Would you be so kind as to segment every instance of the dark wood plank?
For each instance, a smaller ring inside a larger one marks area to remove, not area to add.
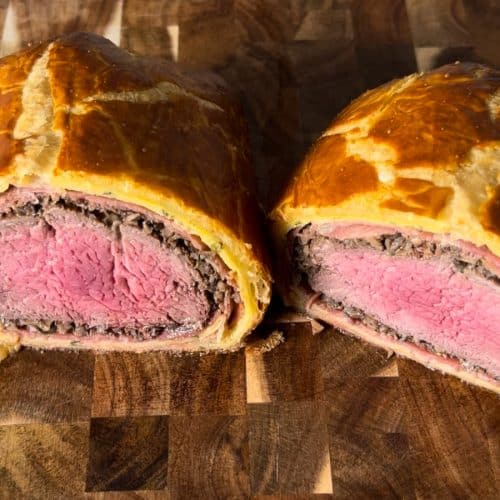
[[[156,490],[165,488],[167,484],[168,436],[168,417],[164,416],[149,417],[105,418],[91,419],[88,465],[86,484],[86,491],[121,490]]]
[[[444,376],[447,380],[454,379],[450,375],[446,375],[434,370],[429,369],[422,365],[411,360],[403,358],[399,358],[398,364],[399,370],[399,375],[402,379],[407,380],[425,380],[436,381]]]
[[[245,366],[244,351],[234,353],[219,354],[171,356],[169,365],[170,397],[170,414],[175,415],[241,415],[245,413],[246,396],[245,387]]]
[[[7,12],[7,9],[9,5],[9,0],[0,0],[0,30],[4,30],[4,23]]]
[[[320,493],[316,494],[302,494],[298,495],[290,494],[268,495],[257,495],[251,496],[252,500],[330,500],[334,497],[330,494],[323,494]]]
[[[288,60],[264,65],[257,54],[249,54],[242,57],[239,61],[240,66],[235,68],[230,66],[225,69],[224,76],[232,81],[234,76],[230,75],[229,70],[237,76],[240,70],[248,77],[243,85],[243,96],[250,122],[250,130],[253,147],[259,197],[265,209],[270,209],[281,193],[294,169],[300,162],[306,152],[309,143],[304,140],[301,122],[299,88],[292,79],[292,69]],[[269,85],[269,93],[265,96],[259,96],[257,103],[253,98],[253,89],[264,90],[264,85]],[[274,78],[283,78],[287,83],[283,83],[280,88],[276,88],[271,80],[274,72]],[[265,103],[270,104],[264,113],[259,109],[259,105]],[[269,99],[274,99],[272,104],[265,102]]]
[[[292,11],[291,13],[290,2],[283,2],[280,0],[234,0],[234,8],[238,25],[244,34],[243,37],[246,41],[265,45],[269,45],[277,43],[283,43],[293,38],[293,25],[291,22]]]
[[[312,144],[332,121],[339,111],[344,107],[364,89],[364,84],[357,63],[357,55],[354,50],[354,41],[348,37],[344,39],[329,40],[323,39],[310,41],[300,39],[289,44],[287,51],[291,61],[292,71],[298,90],[300,98],[300,109],[301,131],[304,148],[300,159],[306,154]]]
[[[178,16],[180,24],[186,22],[196,19],[210,18],[224,16],[233,11],[235,2],[237,0],[198,0],[194,2],[186,2],[181,0],[179,3]]]
[[[90,416],[92,383],[94,363],[94,357],[92,353],[84,352],[62,352],[56,351],[44,352],[28,349],[24,349],[0,364],[0,424],[9,424],[33,422],[87,422]]]
[[[363,380],[380,372],[387,368],[393,361],[385,350],[375,348],[366,343],[343,334],[334,328],[329,328],[317,335],[320,341],[321,370],[324,388],[330,391],[355,379]]]
[[[289,494],[308,494],[316,492],[331,493],[330,462],[326,424],[324,412],[320,405],[308,402],[295,402],[293,403],[265,404],[253,404],[248,407],[250,445],[251,492],[256,495]]]
[[[163,57],[169,59],[175,59],[178,45],[178,12],[181,4],[179,0],[165,2],[164,0],[154,0],[146,2],[142,0],[124,0],[122,9],[121,38],[120,45],[129,50],[141,54]]]
[[[327,408],[330,430],[333,433],[353,431],[376,431],[386,433],[404,433],[405,420],[404,415],[405,407],[400,391],[400,378],[385,377],[381,378],[372,377],[370,378],[356,378],[342,385],[336,385],[331,389],[327,386],[323,395]]]
[[[414,485],[411,470],[412,464],[409,458],[409,445],[405,430],[405,408],[400,391],[398,377],[362,377],[358,375],[343,384],[334,383],[330,388],[327,382],[324,396],[327,407],[328,425],[334,498],[348,498],[354,496],[358,498],[414,498]]]
[[[474,400],[476,407],[474,413],[479,413],[482,421],[491,462],[491,467],[492,471],[486,469],[485,473],[492,473],[492,480],[500,490],[500,402],[498,396],[492,393],[479,390],[475,388],[470,389],[477,394],[474,395]],[[469,418],[476,419],[475,415]]]
[[[315,0],[304,0],[300,2],[292,2],[291,6],[290,21],[293,28],[293,40],[309,41],[316,40],[329,40],[332,42],[341,42],[354,39],[352,19],[352,15],[350,7],[350,1],[346,2],[339,1],[329,2],[318,2]]]
[[[352,0],[352,11],[358,61],[367,88],[372,88],[395,78],[415,72],[417,68],[412,38],[404,0]]]
[[[470,46],[471,40],[466,24],[466,14],[463,0],[406,0],[406,4],[414,43],[415,47],[457,47]]]
[[[179,15],[179,51],[178,60],[187,66],[198,69],[220,67],[228,63],[230,58],[234,56],[235,49],[239,46],[239,40],[240,34],[237,26],[232,2],[224,1],[222,2],[202,2],[198,5],[190,2],[185,2],[181,4]]]
[[[336,40],[297,41],[289,44],[287,51],[291,60],[292,71],[299,89],[301,122],[305,145],[308,149],[313,141],[319,137],[332,121],[334,116],[340,111],[364,90],[364,86],[362,74],[358,66],[358,62],[353,40],[346,39]]]
[[[85,500],[168,500],[171,498],[168,491],[154,490],[144,491],[117,491],[113,492],[109,491],[105,492],[88,492],[84,495]]]
[[[62,0],[52,0],[48,2],[42,2],[35,0],[12,0],[11,4],[15,10],[19,33],[23,44],[41,41],[65,33],[77,31],[90,31],[103,34],[109,22],[116,6],[117,0],[78,0],[69,2]]]
[[[37,499],[58,498],[77,498],[83,496],[85,481],[85,472],[87,452],[88,432],[88,423],[80,424],[36,424],[0,426],[0,498],[10,499],[23,498]]]
[[[169,413],[169,363],[171,356],[166,353],[157,352],[144,354],[128,353],[114,353],[100,354],[96,356],[92,402],[92,417],[162,415]]]
[[[268,402],[310,400],[314,400],[322,390],[320,367],[319,339],[312,335],[310,323],[290,323],[276,326],[282,332],[287,340],[270,351],[262,353],[247,350],[247,374],[249,367],[254,366],[254,372],[247,381],[247,393],[256,397],[250,398],[249,402]],[[257,399],[260,391],[262,400]],[[252,384],[258,384],[258,389]]]
[[[500,493],[498,479],[494,477],[498,470],[498,455],[492,455],[500,439],[500,403],[497,396],[482,390],[468,386],[457,379],[444,377],[434,373],[428,378],[419,378],[403,381],[402,386],[406,408],[406,430],[412,450],[412,467],[419,479],[415,482],[417,497],[422,498],[498,498]]]
[[[378,47],[381,49],[385,47],[402,45],[409,46],[413,46],[413,38],[409,23],[407,8],[404,0],[352,0],[351,3],[355,40],[358,47]]]
[[[465,12],[465,21],[471,40],[474,52],[474,57],[469,58],[469,60],[478,60],[487,64],[500,68],[500,52],[498,48],[500,45],[500,3],[496,0],[463,0]]]
[[[170,453],[168,474],[169,478],[169,491],[172,498],[249,498],[248,442],[247,417],[226,416],[186,417],[170,417],[170,439],[169,443]]]
[[[413,465],[410,459],[408,439],[405,434],[363,431],[365,432],[342,432],[338,433],[333,430],[330,434],[330,450],[332,465],[333,499],[348,499],[353,498],[370,500],[375,498],[394,499],[412,499],[417,498],[414,492]]]

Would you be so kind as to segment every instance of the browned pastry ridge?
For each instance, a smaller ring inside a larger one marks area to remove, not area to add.
[[[429,366],[498,392],[500,385],[500,72],[478,64],[458,63],[390,82],[363,95],[346,108],[316,142],[296,172],[270,216],[280,255],[284,256],[277,278],[283,295],[288,303],[349,333]]]
[[[0,342],[13,346],[21,344],[44,348],[80,348],[144,350],[156,349],[189,350],[233,349],[259,323],[270,299],[270,275],[266,262],[254,189],[254,176],[249,160],[246,125],[240,107],[214,75],[190,77],[168,61],[132,55],[96,34],[76,33],[40,44],[0,60]]]

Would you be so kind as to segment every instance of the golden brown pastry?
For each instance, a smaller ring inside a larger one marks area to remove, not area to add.
[[[346,108],[316,142],[290,182],[271,216],[280,251],[286,256],[280,270],[281,291],[289,303],[349,333],[414,360],[498,392],[500,385],[500,72],[480,65],[456,63],[424,74],[415,74],[366,93]]]
[[[166,61],[131,55],[100,36],[78,33],[46,42],[0,60],[0,340],[5,346],[19,344],[43,348],[80,348],[141,350],[189,350],[234,349],[259,322],[270,299],[270,276],[265,260],[248,151],[246,129],[242,113],[221,84],[212,77],[194,79],[180,73],[176,66]]]

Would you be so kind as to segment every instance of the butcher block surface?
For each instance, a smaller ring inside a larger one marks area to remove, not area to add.
[[[268,352],[256,343],[233,354],[188,355],[72,352],[42,352],[25,349],[0,364],[0,499],[31,498],[161,499],[166,498],[392,498],[425,499],[470,498],[491,499],[500,498],[500,401],[498,396],[398,358],[353,339],[295,316],[286,321],[269,319],[258,331],[260,338],[280,330],[286,340]],[[29,43],[65,32],[83,30],[101,33],[130,50],[176,60],[193,70],[211,69],[223,76],[241,97],[249,122],[262,206],[270,207],[296,164],[337,112],[363,91],[392,78],[458,60],[473,60],[500,67],[500,6],[497,0],[153,0],[125,0],[33,1],[0,1],[1,54],[8,54]],[[276,305],[272,317],[283,317]]]

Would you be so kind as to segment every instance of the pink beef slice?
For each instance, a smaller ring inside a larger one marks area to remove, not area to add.
[[[78,325],[117,327],[141,327],[145,325],[181,325],[185,331],[196,329],[206,322],[211,311],[207,295],[198,289],[197,277],[187,259],[161,246],[160,242],[137,228],[121,225],[111,228],[90,219],[82,214],[54,206],[47,209],[43,218],[32,216],[21,216],[0,219],[0,317],[8,319],[20,319],[27,322],[43,319],[74,322]]]
[[[453,266],[450,258],[442,255],[431,258],[418,258],[407,256],[395,256],[376,248],[342,248],[327,238],[319,237],[310,246],[311,258],[318,267],[309,277],[309,284],[313,290],[342,303],[360,309],[380,322],[417,341],[425,341],[441,351],[465,360],[471,364],[482,368],[495,377],[500,376],[500,288],[496,282],[471,273],[461,273]],[[477,251],[482,255],[485,250]]]

